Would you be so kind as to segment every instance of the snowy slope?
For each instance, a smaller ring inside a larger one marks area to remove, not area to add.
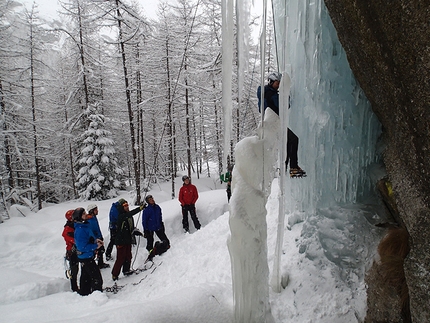
[[[117,284],[126,286],[117,294],[96,292],[89,296],[82,297],[70,291],[69,283],[64,277],[63,258],[65,246],[61,233],[65,222],[64,215],[67,210],[89,204],[76,201],[46,207],[36,214],[20,207],[12,209],[14,216],[0,225],[0,289],[0,311],[3,322],[124,322],[233,322],[233,303],[231,279],[231,264],[226,242],[229,235],[227,199],[225,189],[211,179],[192,180],[201,193],[196,206],[203,228],[197,232],[191,227],[191,234],[182,234],[179,202],[175,200],[168,200],[170,184],[155,187],[150,192],[162,208],[167,234],[173,247],[163,255],[155,258],[157,263],[161,263],[154,272],[145,272],[128,277],[121,276]],[[290,278],[287,288],[278,294],[271,292],[270,301],[275,322],[358,322],[364,317],[366,296],[363,276],[366,263],[373,257],[372,248],[367,248],[364,240],[372,241],[379,233],[374,230],[367,219],[375,216],[372,212],[357,207],[325,210],[323,215],[310,216],[308,221],[300,222],[296,213],[289,216],[289,228],[285,231],[284,254],[282,260],[282,272]],[[275,179],[268,203],[268,226],[269,268],[271,268],[276,237],[277,202],[277,183]],[[113,200],[96,203],[99,207],[99,220],[106,240],[107,233],[108,211]],[[145,242],[142,237],[138,248],[133,248],[133,267],[138,269],[146,257]],[[103,269],[104,287],[113,285],[109,269]],[[131,201],[130,193],[124,191],[121,196]]]

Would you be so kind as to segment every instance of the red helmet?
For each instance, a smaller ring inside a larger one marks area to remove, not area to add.
[[[69,221],[73,221],[72,216],[75,210],[71,209],[73,210],[68,210],[65,215],[65,218]]]

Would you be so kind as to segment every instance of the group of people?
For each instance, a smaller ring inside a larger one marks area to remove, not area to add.
[[[132,252],[131,254],[132,245],[136,243],[136,235],[142,235],[147,239],[148,262],[156,255],[164,252],[170,248],[170,242],[166,235],[160,206],[156,204],[152,194],[145,197],[145,203],[130,211],[128,202],[124,199],[120,199],[112,205],[109,216],[110,241],[106,250],[106,261],[112,260],[113,245],[117,248],[117,258],[112,269],[112,280],[117,281],[121,270],[125,276],[133,273],[131,266]],[[62,234],[66,243],[66,258],[69,263],[69,272],[71,284],[71,290],[86,296],[96,290],[102,291],[103,280],[100,269],[111,267],[103,261],[104,247],[104,241],[97,218],[98,208],[96,204],[90,204],[86,210],[80,207],[74,210],[68,210],[65,215],[67,220]],[[189,214],[196,230],[200,229],[201,225],[196,214],[195,204],[198,198],[197,188],[191,182],[189,176],[185,175],[182,177],[183,185],[179,192],[178,198],[182,209],[182,225],[185,233],[189,232]],[[279,96],[278,91],[282,75],[278,73],[271,73],[268,78],[268,83],[264,88],[264,109],[270,108],[279,116]],[[297,154],[299,138],[288,128],[286,167],[290,166],[290,177],[306,176],[306,172],[298,166],[298,158]],[[229,201],[231,196],[232,166],[221,180],[227,183],[227,195]],[[144,231],[143,235],[135,226],[133,216],[143,210],[142,224]],[[261,87],[259,87],[257,93],[259,107],[261,107]],[[80,265],[81,269],[80,283],[78,288],[77,279]],[[160,240],[154,244],[154,232]]]
[[[155,201],[153,195],[147,195],[143,204],[131,210],[127,201],[121,198],[112,205],[109,216],[110,241],[106,251],[106,260],[112,260],[112,252],[114,244],[117,250],[116,259],[111,272],[113,281],[117,281],[121,271],[126,276],[134,273],[131,267],[132,253],[132,245],[136,243],[136,236],[144,236],[148,253],[147,261],[151,261],[155,255],[162,254],[170,248],[170,241],[166,236],[161,207]],[[103,279],[100,270],[111,266],[103,261],[104,247],[104,241],[97,218],[98,208],[96,204],[90,204],[85,211],[82,207],[72,210],[68,210],[65,215],[66,219],[62,235],[66,243],[66,259],[69,264],[68,274],[70,279],[72,291],[84,296],[90,294],[94,291],[102,291]],[[179,192],[179,200],[182,210],[182,223],[184,231],[189,233],[188,212],[197,231],[201,226],[196,213],[195,204],[198,198],[197,188],[191,183],[189,176],[182,176],[183,184]],[[143,235],[135,226],[133,216],[139,213],[142,210],[142,217]],[[77,280],[80,266],[81,271],[79,286]],[[154,234],[161,240],[154,243]]]
[[[65,215],[67,221],[63,230],[63,236],[66,242],[66,258],[69,262],[71,287],[72,291],[78,292],[82,295],[87,295],[96,290],[102,290],[103,279],[100,272],[100,268],[106,268],[105,264],[101,261],[103,249],[103,239],[94,210],[98,207],[90,204],[87,214],[84,208],[80,207],[74,210],[68,210]],[[77,282],[77,278],[79,270],[79,264],[81,264],[81,274],[79,288]],[[94,262],[97,257],[98,263]]]

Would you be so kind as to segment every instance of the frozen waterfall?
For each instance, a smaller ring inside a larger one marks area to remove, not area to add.
[[[266,162],[266,151],[260,155],[247,155],[244,151],[258,145],[257,138],[246,138],[236,146],[236,167],[233,173],[233,194],[230,206],[230,230],[229,248],[231,257],[236,322],[268,322],[272,320],[266,284],[269,276],[267,257],[274,260],[273,272],[279,276],[271,282],[279,283],[281,274],[288,275],[280,269],[283,244],[283,217],[288,218],[288,229],[298,223],[303,223],[301,239],[297,243],[298,252],[310,260],[324,258],[323,262],[315,265],[333,269],[334,280],[359,294],[363,293],[364,268],[373,256],[374,247],[379,233],[372,229],[371,221],[376,221],[375,210],[362,208],[359,203],[374,202],[376,178],[383,173],[377,151],[378,139],[381,133],[381,126],[373,112],[369,103],[353,75],[326,8],[322,0],[273,0],[277,60],[279,71],[291,78],[291,89],[287,86],[280,86],[281,118],[281,131],[277,166],[268,164],[257,169],[255,163]],[[281,238],[276,244],[277,252],[273,257],[273,250],[267,250],[267,236],[266,211],[261,209],[261,202],[266,202],[265,189],[255,184],[256,179],[270,180],[264,175],[271,166],[272,170],[271,179],[277,174],[276,167],[281,168],[281,178],[273,182],[282,186],[278,191],[282,195],[280,221]],[[308,174],[305,179],[292,179],[284,175],[283,165],[286,136],[281,134],[288,126],[299,136],[299,164]],[[362,317],[362,312],[346,311],[343,319]],[[350,306],[363,308],[363,304],[354,304],[352,300]],[[290,109],[286,109],[288,99],[290,95]],[[301,293],[298,286],[294,293]]]
[[[378,162],[379,158],[375,149],[381,130],[380,124],[373,112],[369,103],[350,70],[346,55],[339,41],[335,30],[323,1],[319,0],[289,0],[285,1],[273,0],[278,58],[280,71],[289,72],[291,79],[291,108],[288,112],[288,123],[290,127],[299,137],[299,165],[308,172],[308,177],[303,181],[287,181],[287,212],[300,211],[313,214],[317,208],[329,207],[341,203],[353,203],[364,200],[373,191],[374,181],[368,174],[369,167]]]

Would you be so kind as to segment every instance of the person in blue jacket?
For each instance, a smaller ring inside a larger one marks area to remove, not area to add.
[[[154,247],[154,231],[167,250],[170,246],[170,242],[165,233],[165,229],[164,224],[162,218],[162,211],[159,205],[155,203],[155,201],[152,195],[147,195],[145,200],[149,205],[144,209],[142,217],[142,224],[144,231],[144,236],[147,240],[147,244],[146,248],[151,255],[151,252]]]
[[[74,235],[78,258],[81,265],[80,290],[80,294],[84,296],[88,295],[97,290],[102,292],[103,279],[99,268],[95,262],[94,258],[97,250],[103,246],[103,241],[97,238],[93,232],[90,224],[88,221],[88,215],[83,208],[76,208],[73,214],[73,217],[75,230]]]
[[[104,241],[104,240],[99,224],[97,217],[98,213],[98,206],[95,204],[91,204],[87,206],[88,218],[88,222],[90,223],[92,230],[95,235],[97,239]],[[103,256],[105,249],[103,245],[102,247],[97,250],[97,256],[96,254],[97,262],[97,263],[100,269],[107,268],[111,267],[110,266],[109,264],[104,263]]]
[[[117,232],[117,225],[119,213],[118,209],[119,205],[119,201],[115,201],[112,205],[110,209],[109,216],[109,222],[110,240],[106,249],[106,260],[108,261],[113,259],[112,256],[113,247],[115,244]]]

